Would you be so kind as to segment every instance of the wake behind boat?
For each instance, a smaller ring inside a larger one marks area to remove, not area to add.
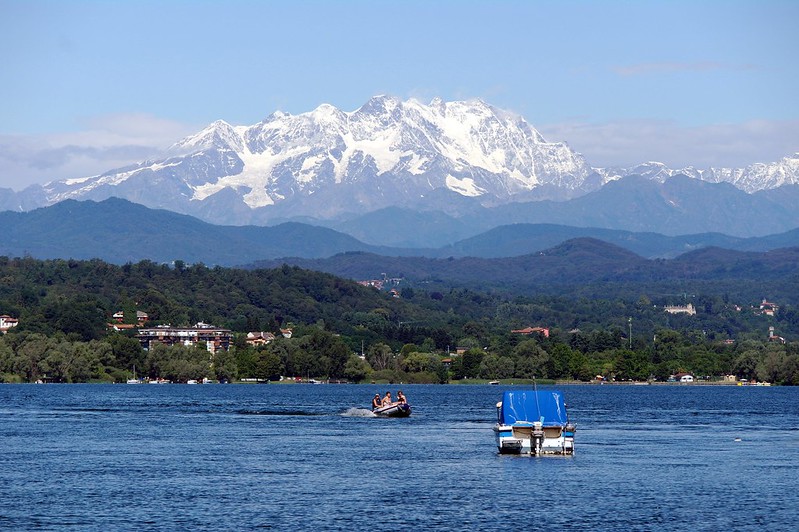
[[[497,423],[494,428],[498,449],[501,454],[528,454],[532,455],[553,454],[571,455],[574,451],[574,434],[576,426],[569,422],[563,397],[559,391],[514,390],[505,392],[501,402],[497,404]]]

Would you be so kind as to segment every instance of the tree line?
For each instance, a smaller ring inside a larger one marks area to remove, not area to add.
[[[201,265],[140,263],[115,266],[98,260],[84,261],[0,257],[0,313],[19,318],[19,325],[0,338],[0,380],[32,383],[43,378],[54,382],[125,381],[136,367],[138,376],[183,381],[206,378],[224,381],[246,378],[270,380],[286,377],[343,379],[350,381],[443,382],[454,379],[532,378],[590,380],[599,375],[620,380],[665,379],[681,371],[704,377],[733,374],[741,378],[787,384],[799,384],[799,355],[790,335],[799,325],[799,313],[790,305],[783,305],[773,317],[757,313],[756,301],[744,301],[735,293],[683,294],[698,309],[695,316],[665,314],[657,287],[643,287],[637,298],[601,299],[574,295],[514,294],[458,288],[428,290],[419,286],[403,286],[399,298],[334,276],[288,266],[258,270],[211,268]],[[112,313],[123,310],[128,322],[134,322],[136,309],[147,312],[151,325],[187,326],[200,321],[231,329],[235,337],[230,351],[211,354],[202,346],[157,346],[145,352],[131,332],[113,332],[108,326]],[[255,347],[245,343],[248,331],[272,331],[279,337],[265,346]],[[510,331],[533,325],[547,327],[551,335],[524,336]],[[789,337],[786,344],[767,339],[768,326]],[[290,327],[295,333],[289,340],[278,335],[281,328]]]

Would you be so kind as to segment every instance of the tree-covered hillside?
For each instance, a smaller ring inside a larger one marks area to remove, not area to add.
[[[0,374],[5,381],[124,381],[136,366],[139,375],[181,381],[203,378],[230,380],[243,377],[274,379],[280,376],[437,383],[452,378],[558,378],[587,380],[599,374],[622,379],[666,378],[683,370],[708,377],[732,373],[745,378],[799,384],[799,313],[794,305],[781,303],[773,316],[760,311],[760,299],[733,292],[677,292],[671,283],[643,282],[616,297],[582,297],[587,285],[576,285],[557,294],[476,289],[399,283],[395,295],[334,276],[285,265],[276,268],[247,270],[175,263],[172,267],[147,261],[117,266],[98,260],[82,261],[0,257],[0,312],[18,319],[20,323],[0,339]],[[190,326],[200,321],[233,330],[235,337],[231,350],[210,356],[202,347],[159,347],[144,352],[131,332],[116,332],[108,327],[112,315],[120,310],[133,317],[138,309],[149,315],[148,325]],[[279,338],[261,348],[245,343],[247,331],[269,331]],[[662,305],[691,303],[697,314],[668,314]],[[533,326],[549,329],[549,336],[511,332]],[[768,339],[769,326],[787,343]],[[293,329],[292,338],[281,338],[280,329]]]

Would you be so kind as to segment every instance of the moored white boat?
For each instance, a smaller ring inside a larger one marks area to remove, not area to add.
[[[373,409],[373,413],[382,417],[408,417],[411,413],[411,408],[409,404],[405,403],[395,403],[393,404]]]
[[[136,368],[134,364],[133,369],[133,378],[131,379],[127,379],[126,383],[129,384],[141,384],[141,382],[136,376]]]
[[[497,403],[497,423],[494,428],[498,450],[503,454],[526,454],[535,455],[552,454],[571,455],[574,451],[574,434],[576,427],[573,423],[569,422],[562,394],[557,391],[515,390],[505,392],[501,402]]]

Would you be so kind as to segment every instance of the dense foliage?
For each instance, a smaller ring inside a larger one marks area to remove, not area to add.
[[[247,270],[187,265],[178,260],[172,267],[146,261],[118,266],[99,261],[13,259],[0,257],[0,313],[19,318],[19,324],[0,339],[0,379],[7,381],[125,381],[136,367],[137,375],[180,382],[205,378],[223,380],[246,378],[271,380],[288,377],[415,382],[444,382],[450,379],[542,378],[588,380],[598,375],[618,379],[664,379],[682,371],[705,377],[734,374],[741,378],[799,385],[799,345],[790,340],[799,336],[799,311],[787,303],[771,317],[760,312],[752,293],[731,291],[700,293],[664,293],[672,284],[638,284],[617,298],[580,297],[589,287],[585,285],[557,295],[488,292],[462,288],[399,286],[401,298],[330,275],[287,266],[270,269]],[[236,334],[232,350],[211,355],[202,347],[160,346],[144,352],[131,332],[116,332],[108,327],[112,314],[120,310],[133,317],[137,309],[148,313],[151,325],[188,326],[200,321],[231,329]],[[676,299],[694,304],[697,315],[668,315],[661,306]],[[247,331],[271,331],[279,338],[260,348],[245,343]],[[551,335],[521,335],[510,331],[530,326],[548,327]],[[768,327],[789,341],[768,341]],[[291,339],[279,337],[283,328],[294,330]]]

